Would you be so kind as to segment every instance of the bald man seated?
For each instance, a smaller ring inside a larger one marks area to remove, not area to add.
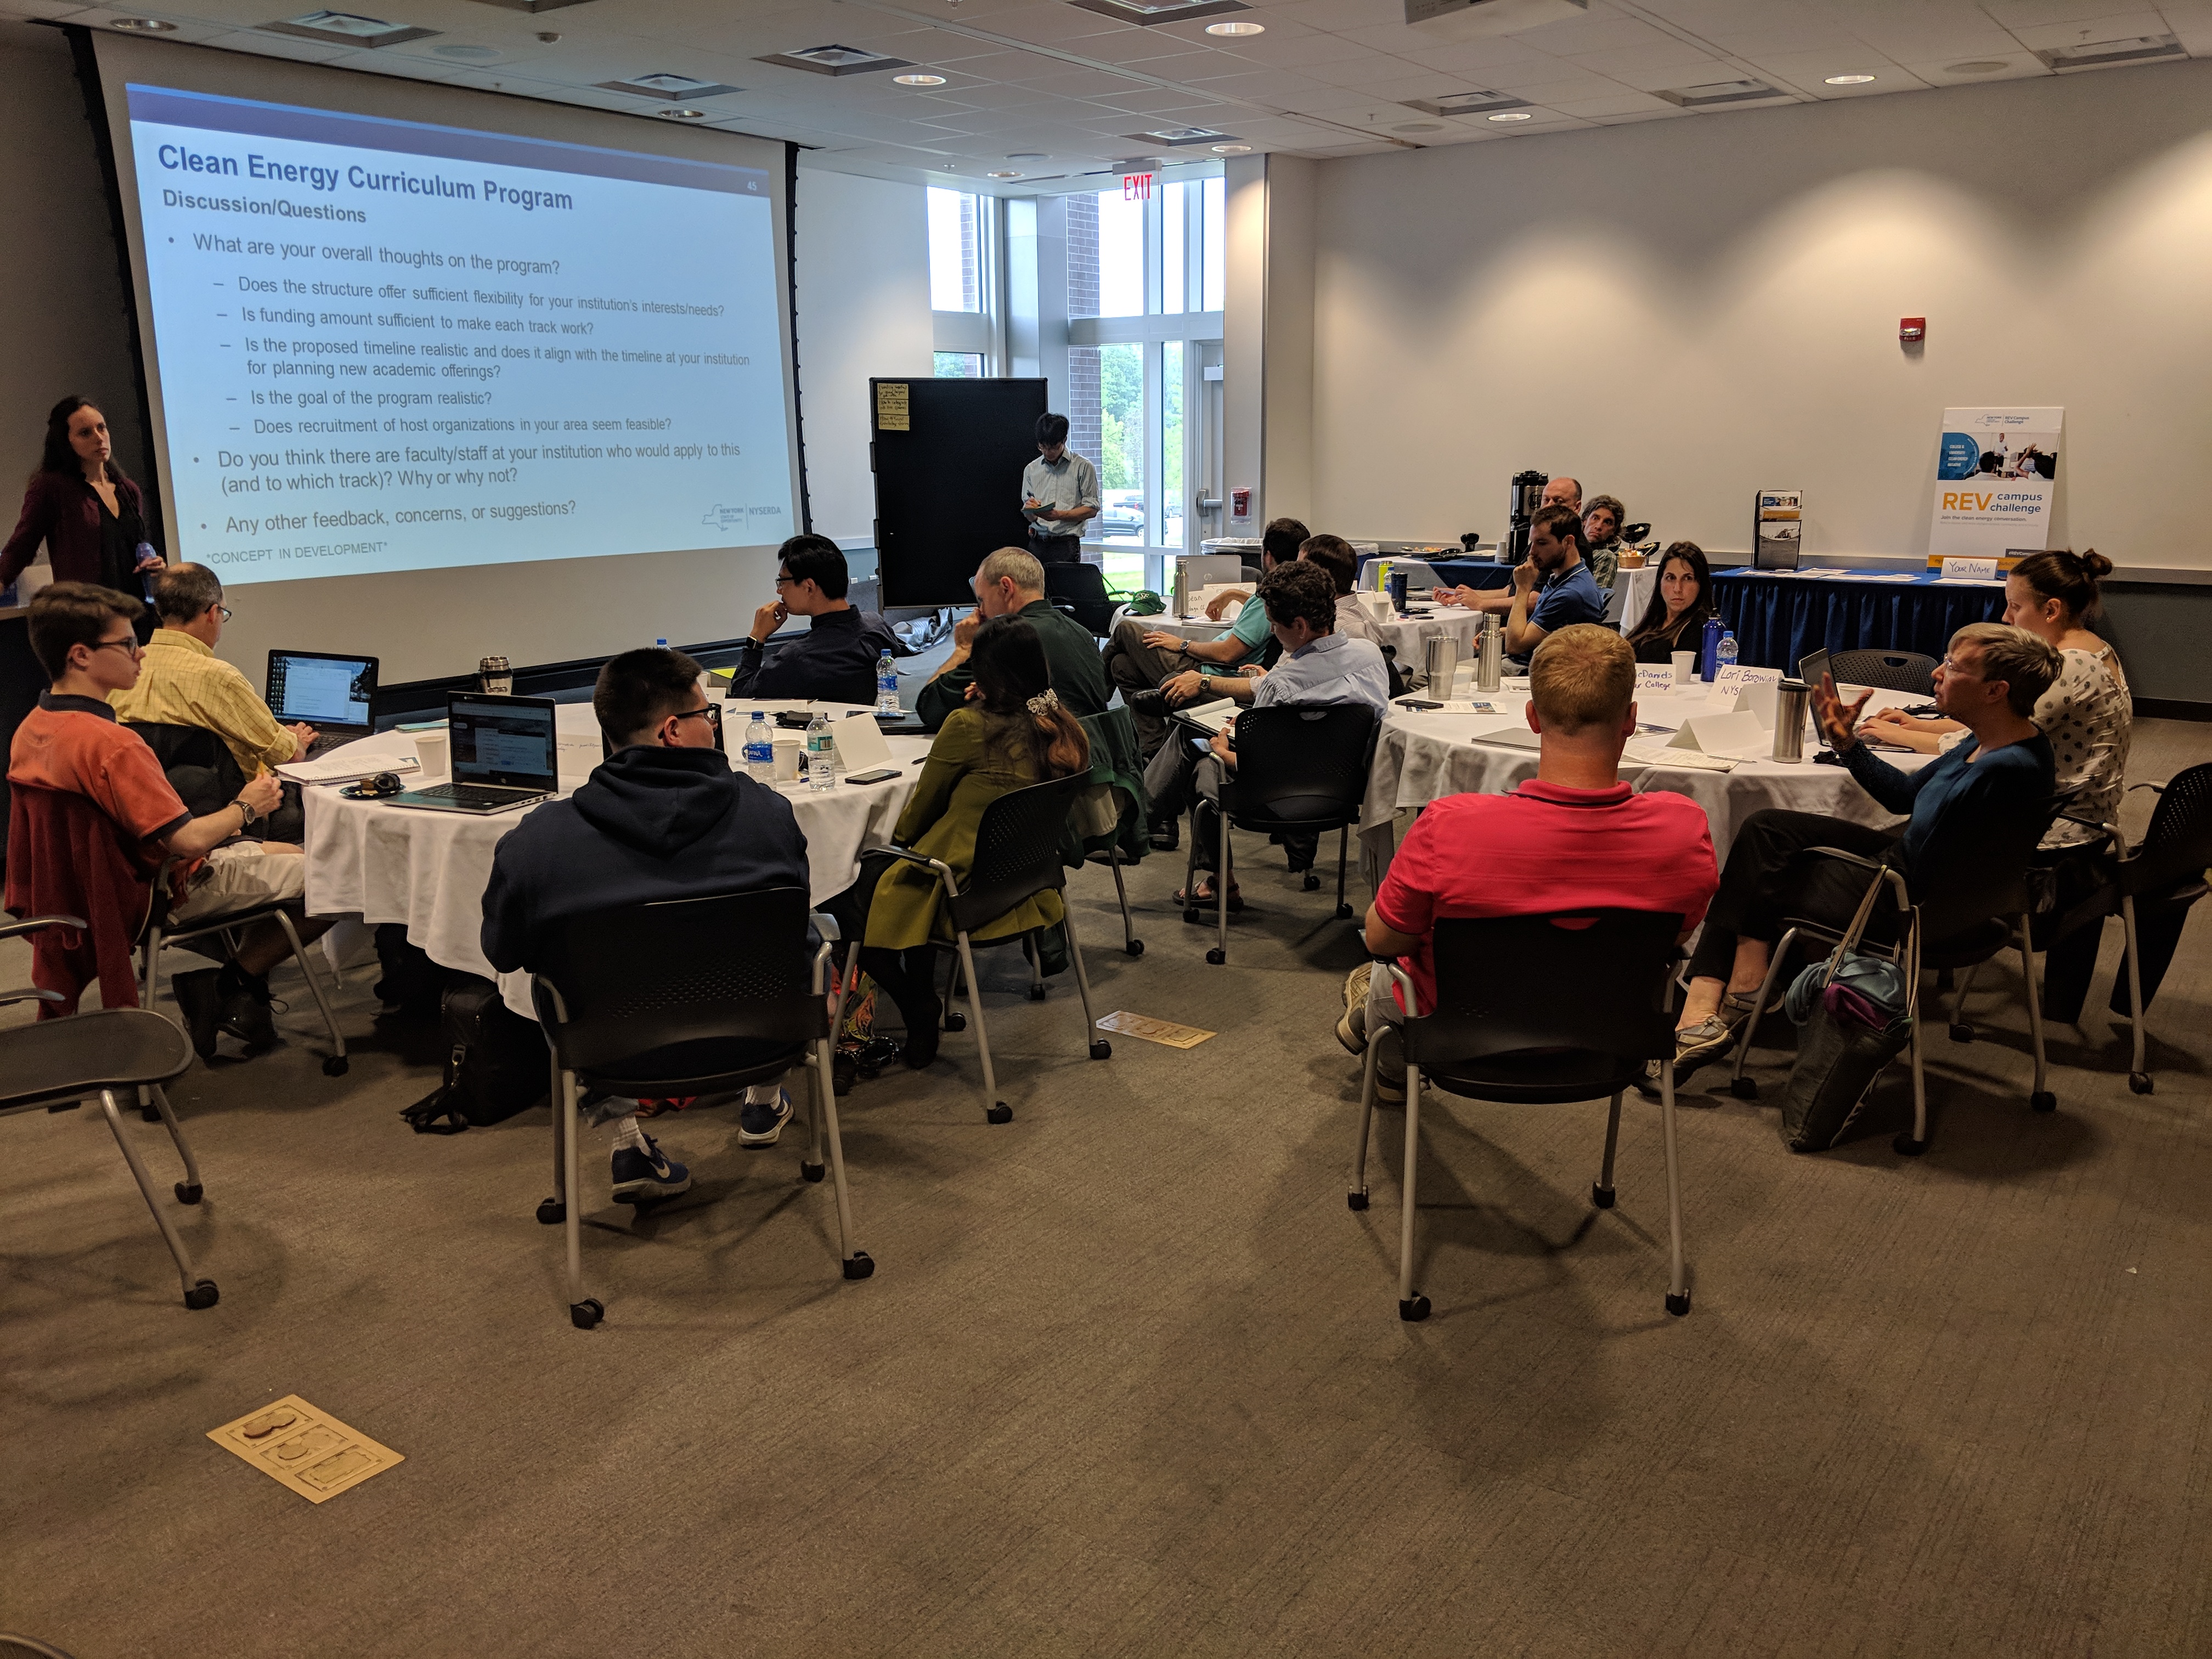
[[[1439,585],[1431,596],[1437,604],[1455,605],[1475,611],[1504,615],[1511,610],[1514,590],[1510,584],[1500,588],[1481,589],[1465,586],[1447,587]],[[1563,475],[1552,477],[1543,489],[1538,511],[1554,506],[1570,507],[1579,518],[1583,511],[1583,487],[1577,478]]]

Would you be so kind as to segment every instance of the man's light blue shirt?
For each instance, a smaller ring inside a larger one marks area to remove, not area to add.
[[[1370,641],[1331,632],[1285,655],[1257,683],[1252,697],[1255,708],[1281,703],[1364,703],[1374,710],[1379,721],[1387,715],[1389,702],[1389,670],[1378,647]]]
[[[1048,462],[1040,454],[1024,467],[1022,483],[1024,502],[1033,498],[1043,507],[1060,512],[1101,505],[1098,477],[1093,463],[1071,451],[1064,451],[1058,462]],[[1050,520],[1037,526],[1053,535],[1079,534],[1082,526]]]

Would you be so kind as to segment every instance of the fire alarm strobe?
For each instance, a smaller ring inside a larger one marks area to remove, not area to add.
[[[1901,318],[1899,326],[1899,339],[1902,343],[1919,343],[1924,342],[1926,329],[1926,319],[1923,318]]]

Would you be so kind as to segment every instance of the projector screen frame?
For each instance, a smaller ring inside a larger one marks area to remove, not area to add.
[[[796,146],[787,141],[655,124],[632,140],[611,125],[649,118],[516,94],[495,93],[166,40],[107,36],[80,24],[59,24],[70,39],[101,168],[129,320],[134,381],[145,439],[143,479],[162,550],[173,562],[191,555],[167,474],[173,446],[154,353],[158,353],[135,176],[125,179],[125,82],[149,82],[204,94],[438,125],[762,170],[781,191],[769,198],[784,232],[769,244],[785,268],[775,291],[790,512],[785,523],[811,529],[798,377],[795,202]],[[240,659],[258,660],[268,647],[376,651],[395,662],[395,678],[428,677],[471,667],[480,650],[550,659],[620,649],[635,632],[672,634],[676,609],[702,601],[710,614],[684,618],[712,632],[740,631],[754,602],[733,598],[774,565],[775,543],[635,553],[617,550],[498,563],[299,578],[243,586],[251,601],[231,628]],[[495,614],[495,599],[516,591],[571,596],[596,583],[634,613],[585,636],[595,605],[544,612],[533,621]],[[480,639],[419,641],[416,650],[374,630],[400,610],[413,610],[444,635],[471,624]],[[486,100],[523,106],[544,118],[501,120]],[[715,155],[715,140],[726,137],[755,150],[752,155]],[[370,626],[330,622],[331,613],[358,618],[365,611],[380,619]],[[392,584],[412,581],[422,588],[420,605]],[[313,611],[279,626],[265,613]],[[622,571],[634,559],[654,562],[651,573]],[[328,605],[300,599],[308,591],[327,590]],[[282,86],[288,80],[315,89],[303,94]]]

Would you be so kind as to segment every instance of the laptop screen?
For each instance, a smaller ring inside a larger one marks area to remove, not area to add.
[[[456,782],[552,790],[557,787],[557,741],[555,706],[551,702],[535,699],[453,695],[448,697],[452,775]]]
[[[281,723],[303,722],[319,726],[370,727],[379,659],[373,657],[352,657],[315,653],[270,651],[268,661],[266,702]]]

